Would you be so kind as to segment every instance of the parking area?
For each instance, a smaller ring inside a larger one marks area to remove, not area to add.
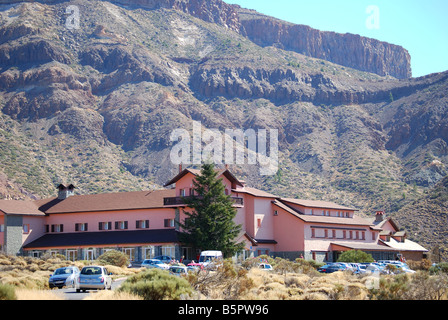
[[[386,274],[413,273],[416,271],[410,269],[406,263],[400,261],[386,260],[376,262],[360,263],[353,263],[341,262],[329,263],[319,268],[318,271],[322,273],[331,273],[339,271],[348,271],[357,274],[373,273]]]

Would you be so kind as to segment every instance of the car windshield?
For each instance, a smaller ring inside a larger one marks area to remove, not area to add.
[[[101,269],[100,267],[84,267],[81,272],[81,274],[86,275],[100,275],[102,274]]]
[[[73,273],[73,270],[70,268],[59,268],[61,269],[57,269],[54,273],[56,275],[69,274]]]

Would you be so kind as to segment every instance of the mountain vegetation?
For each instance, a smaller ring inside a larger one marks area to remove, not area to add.
[[[159,188],[176,174],[178,167],[170,162],[171,132],[178,128],[191,131],[193,119],[209,129],[279,129],[279,170],[275,176],[260,176],[256,165],[230,165],[232,172],[250,185],[281,196],[327,200],[359,208],[359,214],[369,216],[377,210],[384,210],[401,226],[409,230],[408,236],[437,251],[442,257],[448,258],[446,179],[448,158],[448,71],[412,79],[409,54],[404,48],[353,35],[344,35],[298,26],[217,0],[162,1],[136,0],[11,1],[0,0],[0,199],[31,199],[55,196],[58,183],[73,183],[79,194]]]

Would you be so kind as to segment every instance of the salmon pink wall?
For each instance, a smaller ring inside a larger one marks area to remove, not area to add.
[[[274,224],[275,240],[278,241],[274,251],[303,251],[304,245],[304,222],[281,208],[274,206],[274,210],[278,211],[278,215],[273,218]]]
[[[4,244],[4,232],[0,232],[0,245],[3,246]],[[4,225],[4,215],[1,211],[0,214],[0,225]]]
[[[135,221],[140,220],[150,220],[150,229],[164,229],[164,219],[175,219],[175,211],[172,207],[166,209],[156,209],[134,210],[123,210],[104,212],[91,212],[77,213],[55,214],[49,215],[46,219],[45,224],[51,225],[54,224],[64,224],[64,233],[75,232],[75,223],[88,223],[88,231],[99,231],[99,222],[112,222],[112,227],[114,230],[114,221],[128,221],[128,230],[136,230],[136,226]]]
[[[41,218],[43,217],[29,216],[24,216],[23,219],[23,225],[27,224],[28,226],[29,224],[29,232],[27,233],[23,233],[22,238],[22,242],[24,245],[33,241],[42,236],[42,235],[44,231],[44,219]]]

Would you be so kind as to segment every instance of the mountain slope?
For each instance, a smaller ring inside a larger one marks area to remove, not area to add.
[[[279,129],[280,168],[275,176],[260,176],[256,165],[231,166],[234,172],[253,186],[282,196],[329,200],[359,208],[361,214],[370,215],[376,210],[385,210],[406,226],[407,218],[402,210],[418,203],[446,176],[448,148],[447,100],[448,72],[410,79],[404,49],[395,48],[396,52],[386,50],[376,66],[378,74],[366,72],[360,63],[352,64],[359,69],[312,57],[320,51],[300,53],[286,38],[273,41],[255,39],[248,26],[255,21],[290,25],[219,1],[98,1],[78,1],[0,2],[0,198],[46,197],[55,194],[55,186],[60,183],[74,183],[78,193],[89,193],[157,188],[171,178],[179,169],[170,162],[171,134],[174,129],[192,130],[192,120],[199,121],[206,129]],[[66,28],[68,5],[77,5],[80,13],[80,29]],[[404,63],[396,71],[404,80],[382,75],[378,70],[400,65],[399,60]],[[316,35],[310,30],[309,41],[321,37],[331,38],[329,33]],[[368,42],[372,49],[388,47],[372,40]],[[265,30],[265,36],[276,38],[275,29]],[[362,48],[359,62],[370,55]],[[339,56],[335,46],[333,57],[323,56],[334,61]],[[440,230],[448,230],[447,223],[439,222]],[[340,36],[335,34],[332,41],[336,44]]]

